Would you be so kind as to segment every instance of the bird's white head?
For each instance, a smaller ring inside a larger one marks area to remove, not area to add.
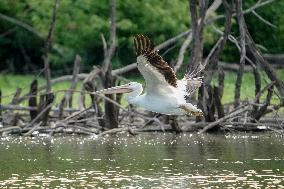
[[[143,89],[142,85],[139,83],[135,82],[132,82],[122,85],[106,89],[99,91],[96,93],[107,94],[125,93],[127,93],[125,97],[125,98],[130,104],[135,103],[135,97],[139,96],[142,93]]]

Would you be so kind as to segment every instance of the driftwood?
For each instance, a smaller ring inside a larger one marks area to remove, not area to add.
[[[132,129],[128,127],[123,127],[121,128],[116,128],[105,131],[97,135],[99,137],[101,137],[108,134],[115,134],[120,132],[127,131],[133,135],[134,131],[131,131]]]
[[[38,129],[38,126],[39,128],[42,123],[43,122],[41,122],[37,123],[36,125],[34,125],[32,129],[31,129],[27,132],[22,135],[24,136],[28,136],[32,134],[32,133]]]
[[[38,108],[36,107],[28,106],[12,105],[7,105],[1,104],[0,107],[1,107],[0,109],[1,111],[8,110],[17,111],[15,110],[24,111],[36,111],[37,113]],[[81,110],[74,108],[69,108],[65,107],[64,110],[64,112],[69,113],[77,112]],[[59,108],[52,108],[51,111],[54,112],[58,112],[59,110]]]
[[[239,108],[230,113],[214,122],[213,122],[209,124],[200,131],[199,133],[203,133],[216,126],[220,123],[225,121],[238,115],[248,110],[249,106],[246,106],[242,108]]]
[[[28,124],[24,127],[27,128],[31,126],[39,120],[42,120],[46,122],[47,121],[46,118],[47,120],[46,116],[46,112],[52,107],[52,103],[50,103],[46,106],[45,107],[45,108],[41,110],[39,114]],[[46,117],[43,117],[44,116]]]

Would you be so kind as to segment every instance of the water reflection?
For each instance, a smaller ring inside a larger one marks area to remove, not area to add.
[[[206,188],[211,187],[218,188],[244,188],[283,187],[284,179],[284,157],[283,138],[279,135],[264,134],[260,135],[252,134],[228,135],[211,135],[183,134],[179,135],[157,133],[153,134],[141,134],[136,137],[130,137],[122,135],[99,139],[92,137],[84,138],[80,137],[34,138],[9,137],[0,139],[0,188],[23,188],[32,187],[53,188],[111,188],[151,188]]]

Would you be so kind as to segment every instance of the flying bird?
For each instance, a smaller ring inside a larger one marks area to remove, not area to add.
[[[122,93],[126,93],[125,98],[128,103],[140,106],[150,111],[168,115],[185,115],[202,116],[203,114],[201,110],[186,100],[191,94],[201,86],[202,82],[202,77],[195,77],[196,74],[185,74],[184,78],[178,81],[174,71],[162,57],[158,53],[158,51],[154,50],[154,45],[147,36],[140,35],[134,36],[134,46],[137,57],[137,65],[138,69],[144,78],[146,83],[145,91],[144,94],[142,84],[135,82],[131,82],[127,84],[114,87],[98,91],[98,93],[107,94]]]

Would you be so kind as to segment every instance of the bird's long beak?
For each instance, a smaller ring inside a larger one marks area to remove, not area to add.
[[[131,88],[126,85],[120,85],[122,86],[118,86],[105,89],[98,91],[95,93],[102,94],[109,94],[124,93],[129,93],[133,91]]]

